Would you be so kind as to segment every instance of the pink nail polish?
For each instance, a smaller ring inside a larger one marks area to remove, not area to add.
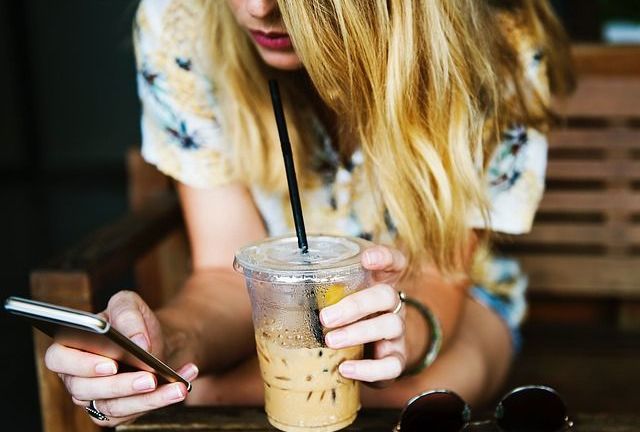
[[[382,254],[378,251],[373,250],[371,251],[367,251],[364,256],[366,264],[370,265],[374,265],[380,263],[382,260]]]
[[[143,349],[148,351],[149,349],[149,344],[147,339],[145,335],[141,333],[139,333],[131,337],[131,340],[137,345]]]
[[[197,376],[199,372],[198,368],[194,365],[190,365],[181,375],[182,377],[188,381],[192,380],[193,379]]]
[[[345,332],[337,330],[339,331],[334,331],[327,333],[326,338],[327,345],[331,347],[339,348],[345,343],[347,338]]]
[[[116,373],[117,369],[116,365],[112,362],[104,362],[97,364],[95,367],[95,372],[99,375],[112,375]]]
[[[341,363],[339,367],[340,374],[346,377],[352,377],[355,372],[355,367],[353,364],[349,363]]]
[[[183,400],[185,397],[185,393],[184,393],[181,385],[179,384],[173,384],[167,388],[167,390],[164,395],[167,401],[169,401],[173,402]]]
[[[342,313],[339,307],[331,306],[321,310],[320,314],[321,322],[326,325],[330,325],[336,322],[338,322],[342,315]]]
[[[144,375],[134,380],[132,384],[132,388],[136,391],[143,391],[155,389],[156,385],[155,380],[149,375]]]

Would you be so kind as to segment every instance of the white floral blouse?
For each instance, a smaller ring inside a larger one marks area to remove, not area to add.
[[[201,2],[190,0],[142,0],[136,17],[135,36],[139,94],[142,104],[142,156],[163,172],[183,183],[198,188],[206,188],[224,184],[232,179],[231,155],[232,151],[217,120],[219,108],[213,86],[205,71],[206,62],[202,47]],[[547,147],[546,137],[534,129],[517,124],[504,133],[502,142],[497,146],[488,166],[486,185],[491,202],[489,227],[479,215],[469,215],[469,226],[511,234],[521,234],[529,231],[544,188]],[[348,163],[341,163],[321,125],[317,121],[321,166],[328,167],[328,172],[318,172],[325,180],[317,188],[301,191],[307,229],[311,231],[365,237],[370,237],[372,232],[371,199],[364,178],[362,152],[356,151]],[[474,298],[492,309],[502,317],[512,331],[516,346],[519,342],[517,329],[525,314],[525,298],[526,279],[515,260],[493,257],[485,260],[482,280],[478,280],[470,292]],[[290,215],[288,196],[269,193],[254,185],[250,190],[271,236],[293,232],[294,227]],[[521,31],[512,29],[526,73],[533,85],[547,87],[545,67],[530,39]]]

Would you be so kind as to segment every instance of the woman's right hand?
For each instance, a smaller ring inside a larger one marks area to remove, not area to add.
[[[67,347],[54,342],[48,349],[45,356],[46,367],[59,375],[76,405],[87,407],[94,399],[96,408],[107,416],[109,420],[101,421],[91,417],[98,425],[111,427],[131,420],[146,412],[185,400],[187,393],[186,385],[179,383],[171,383],[158,386],[155,375],[144,371],[117,373],[118,364],[113,359]],[[135,293],[128,291],[121,291],[111,298],[106,309],[100,315],[110,322],[113,327],[138,345],[161,359],[164,357],[164,339],[159,321],[145,302]],[[186,363],[177,372],[188,381],[195,379],[198,374],[198,368],[192,363]]]

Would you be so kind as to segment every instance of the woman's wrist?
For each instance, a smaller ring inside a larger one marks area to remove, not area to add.
[[[188,319],[185,319],[185,312],[174,307],[166,307],[156,311],[156,313],[162,329],[164,340],[164,360],[171,366],[178,367],[188,362],[192,362],[202,368],[202,358],[197,351],[197,338],[194,330],[187,327]]]

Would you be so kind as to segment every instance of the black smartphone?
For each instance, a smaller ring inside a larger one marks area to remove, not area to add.
[[[120,364],[128,365],[135,370],[141,370],[155,373],[161,383],[183,382],[189,392],[192,387],[191,383],[183,378],[170,367],[148,352],[137,345],[112,327],[109,322],[97,315],[69,308],[17,297],[9,297],[5,302],[4,307],[6,311],[29,320],[32,325],[53,338],[57,342],[65,346],[96,354],[113,359]]]

